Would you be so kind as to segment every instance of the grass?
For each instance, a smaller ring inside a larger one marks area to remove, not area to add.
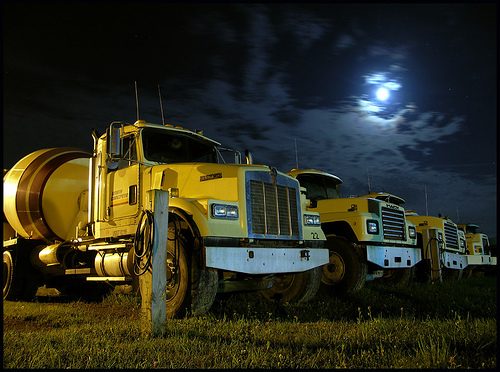
[[[112,294],[101,303],[67,302],[56,297],[39,297],[39,302],[4,302],[4,349],[3,368],[304,368],[495,368],[497,348],[496,335],[496,277],[483,277],[432,285],[414,284],[405,288],[394,288],[370,284],[358,293],[342,298],[322,293],[306,304],[269,304],[253,293],[219,296],[209,313],[204,316],[173,320],[166,322],[163,336],[149,337],[142,334],[140,327],[140,299],[122,294]]]

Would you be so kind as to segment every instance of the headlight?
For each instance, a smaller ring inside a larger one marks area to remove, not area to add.
[[[438,233],[438,245],[439,249],[443,249],[444,247],[444,242],[443,235],[442,233]]]
[[[213,204],[212,205],[212,216],[216,218],[221,218],[238,219],[239,214],[238,211],[238,207],[233,205]]]
[[[409,237],[413,239],[416,238],[416,231],[415,227],[411,226],[408,229]]]
[[[465,240],[461,239],[460,240],[460,246],[461,248],[465,248],[466,247],[466,243]]]
[[[378,226],[378,222],[375,220],[367,220],[367,232],[370,234],[377,234],[379,233]]]
[[[321,220],[319,215],[306,215],[308,214],[304,215],[304,221],[305,225],[320,226],[321,224]]]

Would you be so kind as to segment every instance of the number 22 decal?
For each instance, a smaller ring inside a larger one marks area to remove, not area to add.
[[[320,239],[319,234],[316,232],[311,232],[312,238],[313,239]]]

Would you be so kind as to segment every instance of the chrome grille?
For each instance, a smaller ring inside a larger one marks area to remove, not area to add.
[[[458,236],[457,226],[454,224],[449,223],[445,223],[444,226],[445,236],[446,248],[449,249],[457,250],[459,249]]]
[[[405,240],[405,218],[404,211],[392,209],[393,208],[382,207],[382,219],[383,231],[384,239],[399,240]]]
[[[299,237],[299,226],[297,196],[297,189],[292,187],[284,186],[258,180],[250,180],[251,218],[249,236],[262,235],[270,238],[274,237],[285,238]]]

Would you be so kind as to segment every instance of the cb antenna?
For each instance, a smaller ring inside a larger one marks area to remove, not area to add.
[[[428,202],[427,189],[426,185],[424,185],[425,191],[425,201],[426,209],[426,213],[427,217],[429,215],[428,208]]]
[[[299,169],[298,160],[297,142],[296,138],[295,140],[295,149],[296,165],[296,169]]]
[[[161,113],[163,127],[164,125],[165,127],[164,116],[162,104],[161,93],[160,89],[160,85],[158,83],[158,88],[159,98]]]
[[[136,104],[137,116],[137,120],[139,120],[139,111],[138,98],[138,94],[137,83],[135,80],[135,92]]]
[[[368,192],[370,195],[371,191],[370,181],[368,167],[367,170],[367,174],[368,188]]]

